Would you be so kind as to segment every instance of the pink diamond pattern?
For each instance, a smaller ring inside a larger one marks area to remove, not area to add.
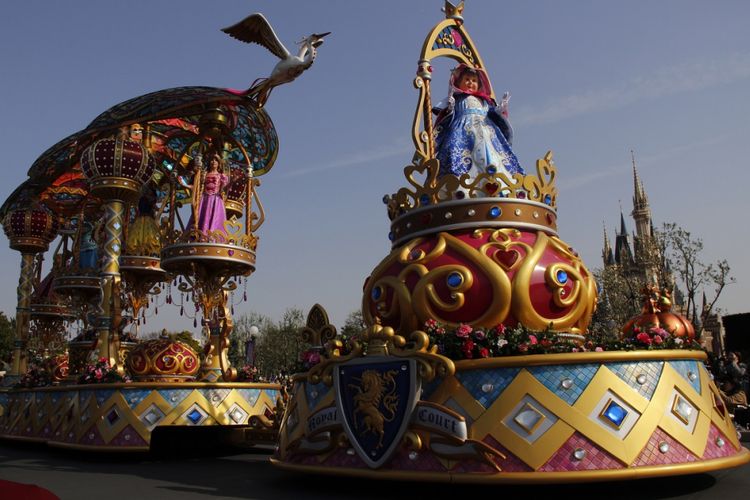
[[[721,458],[734,455],[737,451],[726,436],[718,430],[716,426],[712,424],[710,427],[706,449],[702,458],[705,459],[712,459]],[[720,437],[724,442],[723,447],[719,447],[716,442]]]
[[[564,472],[588,470],[602,470],[621,469],[626,467],[614,457],[579,433],[575,432],[563,445],[539,470],[541,472]],[[585,451],[585,457],[581,460],[574,459],[574,452],[579,448]]]
[[[93,425],[85,431],[81,437],[80,444],[102,446],[106,444],[103,439],[95,425]],[[93,434],[93,438],[88,435]]]
[[[422,471],[429,472],[448,472],[443,465],[432,452],[426,449],[423,449],[418,452],[415,460],[411,460],[409,457],[410,452],[407,450],[396,452],[390,462],[384,467],[385,469],[400,470]]]
[[[504,472],[531,472],[533,469],[507,449],[491,436],[489,435],[484,438],[483,442],[491,446],[505,455],[506,459],[495,459],[495,460]]]
[[[128,447],[134,446],[141,447],[149,445],[138,433],[132,426],[128,425],[116,436],[112,440],[108,445]],[[129,436],[128,440],[125,436]]]
[[[661,429],[657,428],[651,437],[649,441],[638,458],[633,462],[632,467],[675,464],[698,461],[697,457],[681,444]],[[670,449],[664,454],[659,450],[659,446],[662,442],[667,443]]]

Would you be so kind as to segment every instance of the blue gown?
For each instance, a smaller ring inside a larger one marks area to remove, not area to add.
[[[472,95],[455,94],[456,102],[453,114],[447,116],[437,124],[439,128],[436,140],[436,156],[440,163],[440,175],[451,174],[457,176],[467,173],[473,178],[480,173],[503,173],[512,179],[512,174],[524,172],[511,148],[506,136],[510,137],[510,126],[485,100]],[[501,128],[502,124],[505,132]]]

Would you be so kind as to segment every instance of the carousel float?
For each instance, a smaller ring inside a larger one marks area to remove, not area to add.
[[[258,195],[259,177],[271,169],[278,154],[278,136],[264,106],[273,87],[290,82],[311,66],[325,33],[303,38],[298,56],[289,54],[263,16],[256,13],[223,31],[243,41],[261,44],[281,59],[269,78],[259,79],[246,91],[206,87],[185,87],[162,90],[126,101],[100,114],[89,126],[54,145],[34,162],[24,183],[15,190],[0,209],[0,216],[11,247],[22,254],[13,365],[0,390],[0,438],[94,451],[148,451],[153,433],[163,428],[220,426],[245,445],[275,444],[283,403],[283,390],[278,384],[244,380],[228,358],[235,295],[241,292],[256,265],[257,231],[266,218]],[[140,339],[141,326],[163,306],[180,307],[180,314],[191,317],[205,340],[202,354],[175,338]],[[42,273],[44,254],[56,239],[50,269]]]
[[[364,284],[362,311],[368,328],[357,339],[337,340],[322,308],[315,306],[305,332],[321,362],[296,377],[281,425],[273,465],[296,472],[404,480],[485,483],[586,482],[696,473],[737,466],[749,461],[717,388],[704,366],[705,353],[697,348],[691,324],[672,312],[668,292],[654,288],[644,289],[644,312],[625,326],[614,350],[594,344],[586,332],[597,301],[596,283],[575,250],[558,236],[556,174],[551,152],[538,161],[534,173],[520,169],[508,143],[510,128],[488,124],[486,117],[497,103],[480,57],[462,21],[463,2],[456,7],[446,2],[446,18],[432,29],[422,48],[414,84],[420,93],[412,133],[416,151],[413,162],[404,169],[408,186],[384,198],[391,224],[391,253],[376,266]],[[432,60],[448,56],[475,75],[473,84],[452,79],[449,108],[454,120],[432,120]],[[496,109],[507,120],[507,96]],[[470,150],[483,140],[490,145]],[[449,128],[458,122],[458,133]]]

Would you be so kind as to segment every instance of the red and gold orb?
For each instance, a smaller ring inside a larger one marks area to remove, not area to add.
[[[140,381],[181,382],[194,380],[200,368],[200,360],[198,355],[187,345],[179,341],[167,339],[153,339],[141,343],[131,350],[126,360],[127,368],[135,380]]]
[[[138,142],[120,138],[105,138],[95,142],[84,151],[81,158],[81,168],[89,182],[91,192],[100,198],[127,201],[132,201],[138,198],[142,186],[151,179],[154,169],[154,162],[144,145]]]
[[[233,216],[242,217],[244,211],[248,180],[246,174],[239,169],[231,169],[230,174],[230,183],[227,188],[225,205],[227,220]]]
[[[410,214],[411,224],[396,219],[394,226],[399,224],[412,233],[403,245],[397,239],[395,249],[373,270],[364,287],[363,310],[366,322],[371,324],[376,316],[384,326],[390,326],[403,336],[422,327],[429,318],[450,326],[456,326],[462,323],[487,328],[502,324],[514,326],[520,323],[531,329],[542,330],[549,329],[577,337],[585,333],[596,304],[596,286],[593,277],[574,250],[556,236],[555,220],[547,221],[546,214],[552,210],[540,203],[494,200],[497,210],[488,209],[483,222],[471,220],[479,211],[478,203],[487,204],[486,200],[468,200],[465,206],[441,204],[416,216]],[[519,220],[527,210],[530,221],[515,223],[511,220],[491,220],[496,212],[508,212]],[[420,233],[418,223],[420,217],[430,227]],[[450,218],[441,213],[447,210],[452,212]]]
[[[57,236],[58,224],[56,217],[46,209],[40,208],[23,208],[9,211],[3,222],[3,228],[10,242],[10,247],[15,250],[26,253],[33,253],[44,252],[49,248],[49,243]]]

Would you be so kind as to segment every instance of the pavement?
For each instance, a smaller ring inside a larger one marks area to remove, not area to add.
[[[87,455],[39,445],[0,441],[0,479],[22,483],[34,484],[49,490],[64,500],[116,500],[121,499],[136,500],[251,499],[272,500],[295,499],[357,499],[453,497],[501,497],[506,500],[517,498],[593,498],[650,500],[659,498],[705,500],[719,498],[723,500],[746,499],[750,488],[750,464],[717,472],[675,477],[588,484],[533,486],[491,485],[457,485],[437,483],[409,483],[293,474],[279,470],[269,464],[267,451],[233,453],[217,450],[217,455],[176,458],[157,458],[151,455]],[[17,500],[8,497],[0,490],[0,500]]]

